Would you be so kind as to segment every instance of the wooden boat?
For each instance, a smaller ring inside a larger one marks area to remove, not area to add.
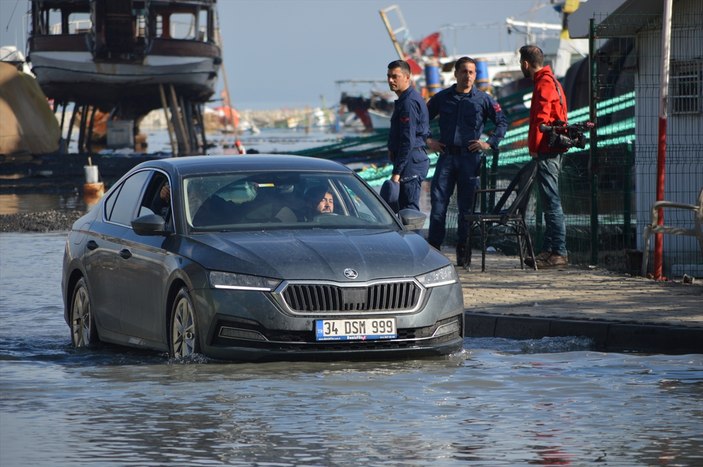
[[[61,103],[71,102],[81,105],[91,105],[122,119],[136,119],[153,109],[164,106],[164,91],[173,93],[181,100],[191,103],[204,103],[213,95],[222,58],[217,36],[216,0],[31,0],[31,28],[28,40],[29,61],[40,85],[47,97]]]

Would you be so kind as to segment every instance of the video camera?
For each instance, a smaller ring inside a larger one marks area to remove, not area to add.
[[[586,143],[584,133],[595,127],[594,123],[589,121],[580,123],[570,124],[557,120],[551,125],[541,124],[539,128],[541,132],[548,134],[549,138],[548,143],[550,147],[565,151],[572,147],[584,148]]]

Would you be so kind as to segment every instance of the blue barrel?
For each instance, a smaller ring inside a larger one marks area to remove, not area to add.
[[[441,79],[438,65],[434,65],[426,64],[425,67],[425,72],[426,86],[428,97],[431,97],[441,90]]]
[[[488,64],[485,60],[481,59],[476,59],[476,84],[479,89],[485,91],[490,89],[491,85],[488,73]]]

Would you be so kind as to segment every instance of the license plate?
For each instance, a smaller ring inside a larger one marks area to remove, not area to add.
[[[316,337],[316,341],[341,340],[367,340],[390,339],[397,337],[396,321],[395,318],[371,318],[368,319],[317,320],[315,323]]]

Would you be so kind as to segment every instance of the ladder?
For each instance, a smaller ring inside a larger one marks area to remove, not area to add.
[[[390,37],[394,47],[400,59],[405,60],[407,55],[405,51],[406,45],[412,41],[408,28],[399,6],[397,5],[392,5],[379,11],[380,15]],[[399,26],[395,27],[391,24],[391,16],[393,16]]]

